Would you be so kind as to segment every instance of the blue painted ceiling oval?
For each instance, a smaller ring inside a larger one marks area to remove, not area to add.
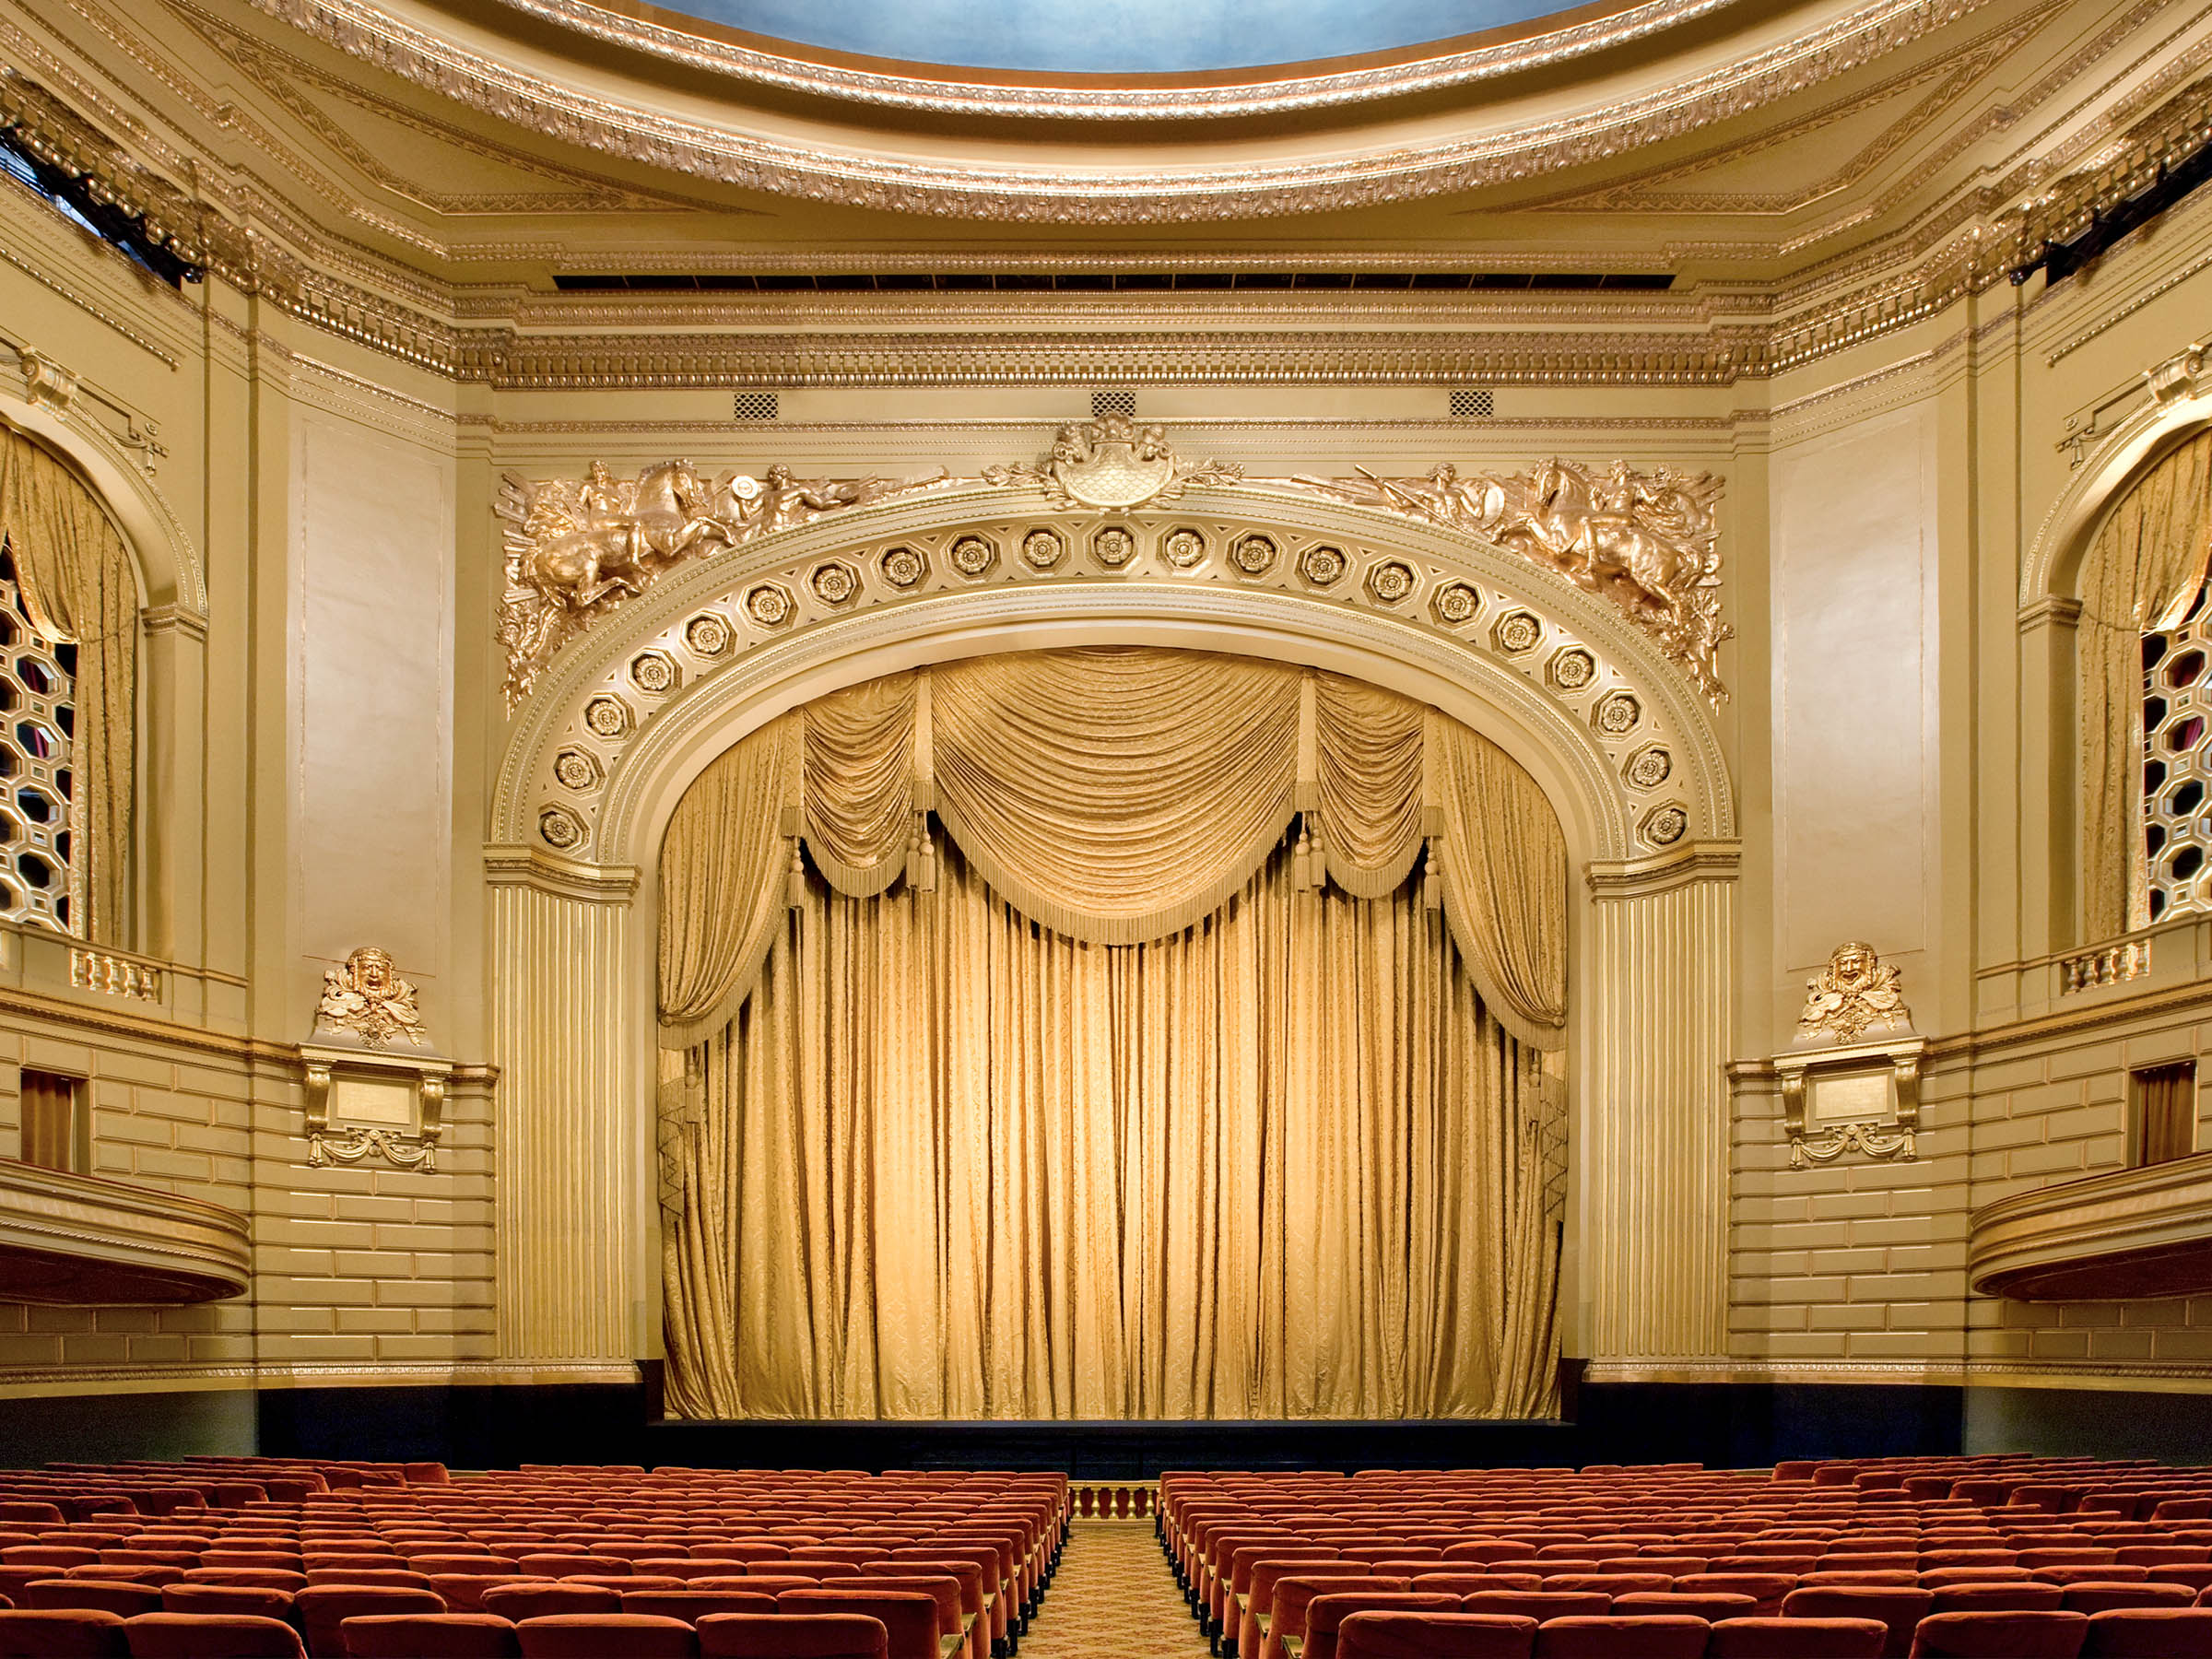
[[[1242,69],[1396,50],[1535,19],[1559,10],[1557,0],[1078,0],[1048,6],[1029,0],[656,0],[660,8],[744,31],[843,53],[967,68],[1099,74],[1188,73]]]

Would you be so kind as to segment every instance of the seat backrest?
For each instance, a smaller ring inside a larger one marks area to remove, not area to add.
[[[1597,1616],[1609,1612],[1611,1597],[1602,1591],[1577,1592],[1546,1590],[1538,1591],[1485,1591],[1465,1597],[1465,1611],[1534,1617],[1542,1621],[1556,1618]]]
[[[347,1617],[377,1614],[448,1611],[441,1598],[429,1590],[398,1586],[310,1586],[299,1592],[293,1607],[312,1659],[346,1659],[340,1627]]]
[[[700,1618],[712,1613],[735,1613],[772,1614],[776,1609],[775,1595],[765,1592],[688,1590],[649,1590],[622,1593],[621,1611],[679,1618],[694,1625]]]
[[[31,1584],[18,1600],[27,1608],[62,1609],[75,1608],[104,1610],[124,1618],[162,1609],[162,1591],[159,1587],[128,1583],[90,1580],[52,1580]]]
[[[1336,1630],[1336,1659],[1528,1659],[1537,1632],[1537,1620],[1524,1617],[1445,1612],[1367,1610],[1349,1615]]]
[[[2085,1659],[2212,1659],[2212,1608],[2177,1607],[2109,1609],[2090,1614],[2088,1631],[2080,1651]]]
[[[97,1609],[0,1610],[0,1659],[127,1659],[129,1648],[123,1617]]]
[[[818,1587],[782,1591],[778,1597],[778,1612],[801,1614],[841,1613],[874,1618],[886,1627],[888,1640],[888,1659],[937,1659],[938,1617],[936,1599],[932,1595],[899,1591],[832,1589]]]
[[[1301,1659],[1336,1659],[1341,1626],[1346,1620],[1362,1612],[1445,1613],[1461,1611],[1460,1598],[1451,1595],[1406,1591],[1402,1592],[1337,1592],[1317,1596],[1308,1603]]]
[[[252,1586],[178,1583],[162,1587],[161,1611],[182,1614],[241,1614],[281,1619],[288,1618],[295,1597],[288,1591]]]
[[[772,1615],[719,1614],[702,1616],[697,1626],[700,1653],[709,1659],[887,1659],[888,1636],[884,1623],[872,1618],[839,1613],[793,1615],[780,1612]]]
[[[1947,1585],[1936,1589],[1932,1613],[2052,1610],[2063,1607],[2065,1591],[2061,1586],[2024,1580],[2011,1583],[1991,1583]]]
[[[1685,1615],[1572,1616],[1545,1622],[1539,1629],[1534,1652],[1537,1659],[1702,1659],[1711,1630],[1707,1620]]]
[[[1671,1592],[1633,1592],[1615,1596],[1609,1611],[1615,1616],[1677,1614],[1705,1618],[1708,1622],[1756,1615],[1757,1602],[1748,1595],[1725,1592],[1688,1593]]]
[[[616,1613],[556,1615],[522,1620],[515,1627],[524,1659],[695,1659],[700,1651],[694,1628],[678,1618],[619,1612]]]
[[[526,1618],[572,1614],[610,1613],[621,1611],[620,1593],[606,1587],[533,1579],[487,1587],[481,1594],[483,1611],[517,1622]]]
[[[2136,1582],[2088,1581],[2070,1583],[2062,1587],[2062,1607],[2093,1615],[2108,1609],[2166,1607],[2187,1608],[2193,1606],[2194,1595],[2186,1586]]]
[[[821,1585],[824,1590],[844,1590],[865,1594],[883,1592],[928,1594],[937,1603],[937,1634],[941,1637],[961,1633],[963,1606],[960,1583],[947,1575],[859,1575],[824,1580]]]
[[[1880,1659],[1890,1634],[1888,1627],[1877,1619],[1749,1617],[1714,1621],[1708,1640],[1707,1659]]]
[[[208,1614],[158,1612],[133,1617],[124,1623],[125,1637],[134,1659],[302,1659],[302,1645],[292,1627],[281,1619],[248,1614]]]
[[[347,1620],[341,1629],[350,1659],[519,1659],[521,1650],[513,1624],[507,1619],[480,1612],[359,1616]]]
[[[1783,1598],[1797,1584],[1793,1575],[1771,1573],[1713,1573],[1685,1575],[1676,1579],[1672,1590],[1682,1594],[1712,1592],[1750,1595],[1755,1603],[1755,1617],[1771,1618],[1779,1615]]]
[[[1932,1613],[1918,1623],[1910,1653],[1912,1659],[2075,1659],[2087,1637],[2088,1616],[2055,1609],[2016,1611],[1957,1611]]]

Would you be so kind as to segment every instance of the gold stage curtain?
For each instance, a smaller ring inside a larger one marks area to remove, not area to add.
[[[892,676],[822,698],[776,725],[777,764],[735,759],[771,739],[757,734],[694,785],[712,804],[680,806],[665,841],[661,891],[664,935],[660,1007],[664,1047],[687,1048],[730,1018],[767,949],[772,843],[779,835],[803,837],[817,871],[842,896],[872,897],[905,876],[929,886],[932,810],[971,864],[1027,916],[1084,943],[1135,944],[1169,935],[1207,916],[1249,878],[1301,810],[1307,821],[1297,876],[1371,899],[1402,886],[1430,836],[1441,843],[1436,888],[1479,993],[1519,1040],[1547,1049],[1564,1043],[1566,851],[1557,818],[1534,781],[1486,740],[1423,705],[1357,681],[1258,660],[1150,648],[1009,653]]]
[[[2142,635],[2182,621],[2204,584],[2212,550],[2212,430],[2176,446],[2141,476],[2107,515],[2085,558],[2078,586],[2083,606],[2077,630],[2080,864],[2086,939],[2100,939],[2148,924],[2147,883],[2141,859]]]
[[[129,853],[134,826],[135,676],[139,603],[129,548],[90,489],[60,459],[19,433],[0,427],[0,536],[10,548],[25,612],[47,643],[76,645],[75,718],[71,759],[75,809],[71,892],[75,930],[95,942],[129,947]]]
[[[1096,649],[979,658],[932,668],[937,810],[949,837],[999,890],[1031,918],[1075,937],[1112,944],[1135,943],[1174,933],[1209,913],[1241,885],[1289,826],[1298,748],[1300,670],[1269,662],[1174,651]]]
[[[815,878],[781,927],[754,993],[725,1029],[691,1053],[698,1120],[675,1145],[682,1197],[664,1240],[669,1409],[681,1417],[1107,1418],[1540,1416],[1551,1408],[1561,1181],[1561,1095],[1536,1055],[1490,1018],[1440,919],[1410,885],[1371,900],[1296,885],[1284,848],[1195,926],[1140,946],[1087,944],[1038,925],[994,891],[954,843],[932,888],[849,899]]]

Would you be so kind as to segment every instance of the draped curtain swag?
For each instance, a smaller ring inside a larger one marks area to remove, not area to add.
[[[1564,1044],[1566,853],[1555,814],[1532,780],[1486,739],[1411,700],[1354,680],[1263,661],[1152,649],[1100,649],[992,656],[886,677],[822,699],[768,725],[707,769],[672,818],[662,853],[660,1011],[665,1048],[688,1048],[734,1018],[760,968],[776,904],[789,895],[772,877],[794,858],[794,827],[829,886],[849,898],[880,894],[930,851],[928,809],[986,882],[1031,919],[1082,943],[1135,944],[1166,937],[1204,919],[1252,877],[1303,806],[1312,875],[1359,898],[1376,898],[1404,884],[1430,834],[1439,841],[1441,901],[1479,995],[1517,1040],[1543,1049]]]
[[[76,818],[71,877],[73,921],[83,936],[106,945],[127,946],[128,859],[134,816],[134,746],[138,599],[128,547],[89,488],[57,457],[22,435],[0,427],[0,534],[12,556],[24,608],[39,636],[49,643],[76,646],[72,767]]]
[[[2139,853],[2143,633],[2172,627],[2183,618],[2203,586],[2212,552],[2212,431],[2205,431],[2173,449],[2141,476],[2107,515],[2085,557],[2079,584],[2082,610],[2077,629],[2080,846],[2086,938],[2098,940],[2148,924],[2147,886]]]
[[[670,822],[661,865],[662,1194],[670,1408],[695,1417],[1360,1417],[1540,1415],[1551,1397],[1562,1170],[1562,1092],[1536,1050],[1563,1041],[1566,854],[1556,819],[1532,781],[1483,739],[1418,704],[1359,683],[1262,662],[1143,649],[994,657],[874,681],[782,716],[703,771]]]

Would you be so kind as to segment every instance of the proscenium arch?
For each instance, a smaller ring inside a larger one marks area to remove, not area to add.
[[[1092,570],[1026,571],[1009,557],[994,577],[911,597],[865,594],[848,610],[762,640],[664,696],[641,698],[622,684],[621,670],[647,649],[680,655],[684,620],[712,607],[741,626],[736,597],[766,582],[803,597],[806,567],[897,538],[921,539],[986,522],[1011,535],[1013,524],[1061,525],[1072,539],[1108,515],[1066,513],[1035,492],[969,487],[836,514],[674,571],[566,650],[525,702],[499,773],[489,829],[493,844],[536,845],[538,812],[550,803],[591,816],[589,841],[568,854],[602,866],[634,865],[647,859],[674,801],[668,781],[703,770],[715,730],[724,748],[753,724],[837,687],[943,655],[1092,642],[1172,642],[1335,667],[1430,702],[1492,738],[1536,778],[1555,804],[1577,862],[1618,863],[1655,850],[1638,837],[1638,817],[1655,802],[1630,790],[1592,725],[1590,700],[1616,688],[1631,693],[1670,750],[1675,770],[1663,794],[1685,806],[1689,823],[1680,847],[1735,835],[1733,794],[1711,712],[1683,672],[1616,607],[1514,555],[1448,528],[1314,499],[1237,488],[1194,491],[1169,510],[1137,515],[1155,527],[1183,519],[1224,520],[1292,540],[1344,542],[1372,562],[1399,558],[1429,568],[1431,591],[1463,580],[1545,621],[1556,650],[1584,646],[1603,665],[1596,689],[1578,700],[1547,684],[1540,653],[1516,660],[1476,637],[1432,625],[1418,603],[1363,603],[1354,575],[1319,592],[1282,576],[1270,587],[1214,573],[1123,577]],[[557,746],[578,732],[585,702],[612,690],[646,712],[605,763],[605,782],[585,799],[551,788],[547,771]],[[973,632],[990,644],[929,647]]]
[[[1194,522],[1330,541],[1371,562],[1397,559],[1425,568],[1422,593],[1403,604],[1376,603],[1358,579],[1313,588],[1149,567],[1141,579],[1067,566],[1040,573],[1006,556],[989,580],[938,582],[929,595],[820,607],[769,629],[742,627],[742,596],[765,582],[795,593],[820,560],[880,559],[895,541],[942,555],[964,528],[994,526],[1005,556],[1041,523],[1088,535],[1103,518],[1066,513],[1035,492],[971,487],[847,511],[670,572],[571,645],[546,673],[512,727],[490,807],[489,880],[528,893],[498,900],[491,986],[500,1133],[517,1136],[502,1175],[549,1195],[588,1186],[594,1212],[645,1223],[584,1238],[565,1220],[567,1201],[503,1210],[498,1294],[503,1353],[608,1358],[658,1351],[653,1171],[659,839],[682,792],[713,758],[779,712],[845,686],[926,663],[991,653],[1089,644],[1148,644],[1254,655],[1339,671],[1427,702],[1493,740],[1529,771],[1555,806],[1572,858],[1589,873],[1568,895],[1571,1039],[1564,1059],[1572,1162],[1560,1313],[1584,1352],[1705,1353],[1725,1325],[1725,1275],[1650,1288],[1638,1267],[1653,1228],[1681,1229],[1714,1264],[1725,1263],[1724,1226],[1696,1187],[1654,1192],[1638,1172],[1672,1158],[1725,1159],[1728,966],[1733,960],[1734,804],[1711,713],[1688,677],[1616,608],[1512,555],[1446,530],[1352,507],[1246,489],[1194,491],[1169,510],[1137,515],[1147,536]],[[555,754],[576,747],[586,701],[619,688],[639,718],[596,753],[606,771],[583,779],[597,805],[593,834],[571,851],[539,835]],[[1648,714],[1634,741],[1663,734],[1677,760],[1663,795],[1685,803],[1690,824],[1679,843],[1659,850],[1638,839],[1649,811],[1622,778],[1632,746],[1600,741],[1591,699],[1630,688]],[[712,612],[750,641],[706,662],[680,648],[688,624]],[[1486,590],[1479,618],[1453,629],[1429,601],[1463,578]],[[1601,659],[1597,688],[1569,694],[1554,673],[1561,653],[1580,646]],[[1517,654],[1498,629],[1521,607],[1544,619],[1546,645]],[[1663,1030],[1640,1031],[1630,1013],[1696,994],[1705,1014],[1662,1015]],[[570,952],[542,1006],[526,990],[557,939]],[[683,682],[649,694],[629,674],[647,652]],[[550,1262],[564,1299],[547,1303],[524,1264]],[[612,1017],[582,1029],[552,1009],[604,1007]]]

